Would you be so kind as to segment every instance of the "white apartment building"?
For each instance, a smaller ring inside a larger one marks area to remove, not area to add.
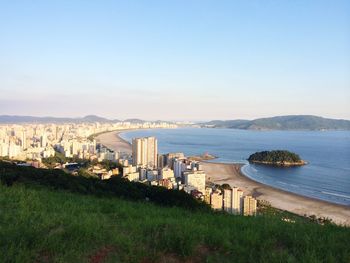
[[[143,138],[134,138],[132,141],[132,148],[133,164],[137,166],[143,167],[156,168],[158,164],[157,160],[158,154],[157,139],[154,137],[145,137]]]
[[[195,188],[204,194],[205,193],[205,189],[206,175],[203,171],[185,171],[183,174],[184,180],[184,184],[187,186],[191,186]]]

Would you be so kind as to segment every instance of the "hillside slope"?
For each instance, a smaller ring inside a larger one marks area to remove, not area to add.
[[[205,212],[192,212],[186,209],[163,207],[144,202],[133,202],[110,197],[100,197],[70,193],[59,190],[49,190],[41,186],[26,186],[16,182],[13,186],[9,187],[0,184],[0,257],[3,262],[350,262],[350,249],[348,245],[350,238],[350,229],[331,225],[319,225],[298,220],[294,223],[283,222],[278,216],[245,217]]]
[[[231,128],[236,129],[259,130],[350,130],[350,120],[332,119],[309,115],[290,115],[288,116],[280,116],[268,118],[262,118],[249,121],[250,120],[238,120],[216,121],[212,121],[201,125],[206,126],[217,128]]]

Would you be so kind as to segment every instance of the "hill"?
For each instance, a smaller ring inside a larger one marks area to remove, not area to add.
[[[109,119],[102,117],[94,115],[88,115],[84,117],[79,118],[51,117],[41,117],[29,116],[7,115],[0,115],[0,124],[9,124],[32,123],[96,123],[94,122],[106,123],[125,122],[129,122],[133,124],[138,124],[148,122],[148,121],[140,119],[127,119],[123,120],[115,119]],[[158,121],[150,121],[156,123],[161,123],[165,122],[168,123],[173,123],[169,121],[156,120]]]
[[[117,122],[120,120],[111,120],[101,117],[94,115],[89,115],[81,118],[77,118],[45,117],[26,116],[8,115],[0,115],[0,123],[11,123],[9,124],[16,123],[81,123],[85,122],[86,123],[97,122],[106,123],[113,122]]]
[[[268,118],[263,118],[252,120],[238,120],[216,121],[207,122],[201,125],[205,127],[222,128],[242,129],[251,130],[350,130],[350,120],[332,119],[309,115],[290,115],[288,116],[280,116]]]
[[[350,230],[332,225],[321,226],[313,223],[288,223],[274,216],[252,218],[222,214],[194,212],[175,207],[169,208],[156,206],[148,203],[127,201],[116,198],[97,197],[50,190],[39,187],[34,188],[17,185],[10,187],[0,185],[0,210],[7,213],[0,213],[0,256],[4,262],[176,262],[350,262],[350,250],[347,243],[350,237]]]
[[[305,161],[301,160],[300,156],[294,153],[284,150],[275,150],[271,151],[267,151],[257,152],[249,156],[248,161],[254,163],[270,165],[285,166],[296,166],[305,165],[306,163]]]
[[[350,262],[350,250],[348,243],[350,236],[350,229],[331,224],[321,225],[310,222],[302,218],[284,213],[279,214],[274,212],[255,217],[234,216],[201,209],[188,209],[177,206],[161,206],[142,200],[130,201],[112,195],[83,193],[87,189],[71,176],[61,178],[61,184],[49,185],[61,176],[50,176],[48,170],[44,184],[39,179],[37,183],[30,180],[31,176],[26,177],[26,173],[17,175],[1,168],[0,175],[14,178],[11,184],[0,184],[0,257],[3,262],[162,262],[324,262]],[[79,184],[85,190],[73,192],[63,187],[70,185],[79,188]],[[42,174],[39,178],[45,178]]]

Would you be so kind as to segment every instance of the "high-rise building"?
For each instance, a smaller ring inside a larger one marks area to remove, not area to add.
[[[45,132],[40,138],[40,146],[42,147],[46,147],[47,145],[47,140]]]
[[[21,136],[21,143],[22,149],[26,149],[27,147],[26,143],[27,137],[26,132],[27,131],[23,130]]]
[[[229,213],[232,213],[232,189],[224,189],[223,192],[223,210]]]
[[[216,210],[222,210],[223,204],[223,196],[221,192],[219,191],[215,191],[211,193],[210,198],[210,203],[212,208]]]
[[[243,200],[243,215],[247,216],[248,215],[255,215],[256,213],[257,203],[256,199],[251,196],[247,195],[249,196],[245,196]]]
[[[236,187],[233,187],[232,192],[232,213],[235,214],[239,214],[241,213],[241,209],[243,197],[243,191],[240,189]]]
[[[174,175],[177,179],[178,178],[182,177],[182,174],[185,170],[186,172],[186,165],[182,159],[174,159],[173,164]]]
[[[165,156],[163,155],[158,155],[158,168],[163,168],[165,165]]]
[[[204,194],[205,193],[205,189],[206,175],[203,171],[187,171],[183,173],[184,179],[184,184],[187,186],[191,186],[195,188]]]
[[[147,137],[143,138],[134,138],[132,141],[132,145],[133,163],[134,165],[144,167],[149,167],[156,168],[158,164],[157,159],[158,154],[157,139],[154,137]]]
[[[173,168],[174,160],[177,159],[183,159],[185,158],[184,153],[180,153],[182,152],[178,153],[168,153],[166,156],[165,164],[171,168],[172,170]]]
[[[224,189],[224,193],[223,208],[226,212],[236,214],[240,214],[241,210],[241,205],[243,193],[243,191],[236,187],[231,188],[233,189]]]

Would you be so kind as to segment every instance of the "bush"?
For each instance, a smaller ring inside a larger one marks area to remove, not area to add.
[[[119,176],[115,176],[107,180],[101,180],[93,177],[75,176],[68,174],[61,170],[39,169],[31,167],[20,167],[10,163],[0,162],[0,174],[1,182],[9,186],[16,182],[22,183],[28,185],[41,185],[50,187],[56,189],[61,189],[83,194],[87,194],[101,196],[116,196],[131,200],[148,200],[154,203],[165,206],[177,206],[195,210],[201,209],[210,210],[209,206],[202,202],[195,199],[183,191],[171,190],[161,187],[147,185],[135,182],[131,182]]]

